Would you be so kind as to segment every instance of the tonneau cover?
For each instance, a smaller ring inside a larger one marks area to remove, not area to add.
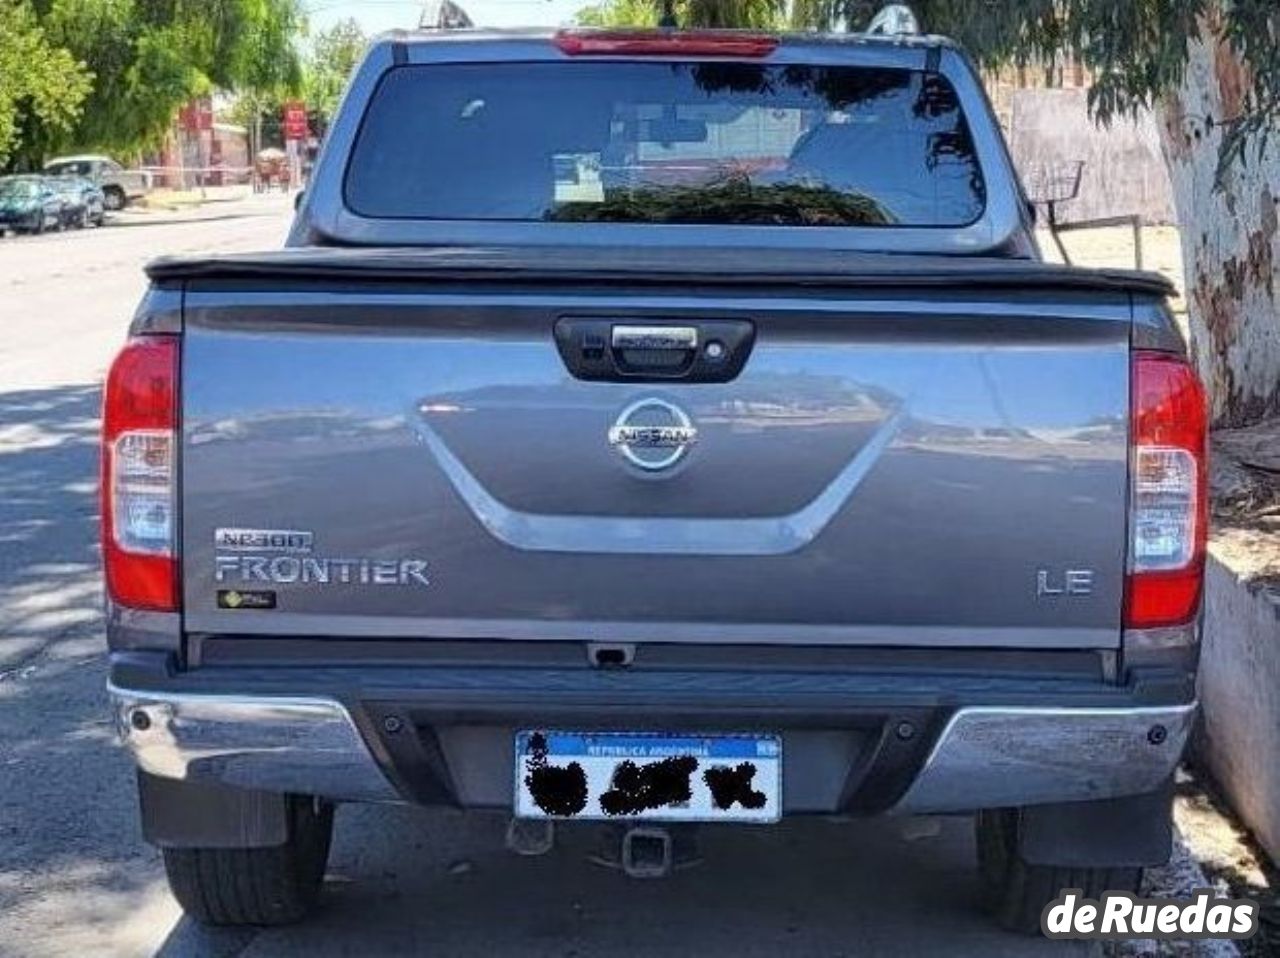
[[[774,249],[645,249],[626,247],[581,248],[533,247],[348,248],[314,247],[232,255],[158,258],[147,265],[147,276],[156,281],[216,279],[314,279],[446,282],[453,281],[506,281],[524,284],[624,281],[634,284],[802,285],[828,287],[942,287],[1091,290],[1165,296],[1175,292],[1169,280],[1158,274],[1137,271],[1085,269],[1023,259],[927,256]]]

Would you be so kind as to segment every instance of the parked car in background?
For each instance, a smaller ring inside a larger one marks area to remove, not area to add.
[[[43,177],[44,183],[60,200],[60,207],[58,219],[58,227],[64,230],[83,226],[86,210],[86,206],[82,192],[78,189],[71,187],[59,177]]]
[[[74,175],[86,178],[99,186],[103,191],[106,210],[113,211],[122,209],[130,202],[142,197],[152,188],[152,175],[146,171],[128,170],[109,157],[101,155],[78,155],[56,158],[45,163],[44,172],[52,176]]]
[[[62,227],[84,228],[91,226],[101,226],[105,220],[105,195],[103,190],[91,180],[78,176],[46,177],[49,184],[63,201],[61,220]]]
[[[41,233],[61,226],[63,202],[58,193],[52,188],[44,177],[32,176],[9,176],[0,178],[0,232],[8,231],[32,233]]]

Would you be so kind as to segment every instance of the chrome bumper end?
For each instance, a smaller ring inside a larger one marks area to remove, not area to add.
[[[393,803],[403,800],[379,766],[347,709],[333,698],[249,697],[137,692],[108,685],[121,739],[143,771],[165,778],[219,783],[243,788],[317,795],[337,800]]]
[[[922,768],[894,810],[907,813],[936,813],[1114,798],[1146,794],[1159,789],[1174,773],[1190,733],[1198,705],[1192,703],[1177,706],[1111,709],[1097,708],[962,708],[951,717]]]

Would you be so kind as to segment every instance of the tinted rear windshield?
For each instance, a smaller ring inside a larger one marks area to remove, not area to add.
[[[90,162],[85,161],[65,161],[47,164],[44,172],[54,175],[64,175],[71,174],[85,176],[90,175],[92,171]]]
[[[970,133],[954,90],[942,76],[909,70],[849,67],[768,66],[736,63],[463,63],[401,67],[386,74],[368,108],[346,171],[345,200],[352,212],[369,217],[415,219],[887,227],[959,227],[977,221],[985,207],[985,187]]]

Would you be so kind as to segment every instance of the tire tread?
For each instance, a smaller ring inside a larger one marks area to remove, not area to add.
[[[1045,907],[1067,889],[1082,889],[1085,897],[1098,899],[1104,891],[1137,891],[1143,874],[1142,868],[1085,868],[1027,864],[1017,853],[1017,821],[1015,809],[980,811],[976,823],[980,872],[985,903],[995,919],[1004,929],[1031,935],[1041,934],[1040,920]]]
[[[173,895],[188,915],[200,922],[212,925],[279,925],[297,922],[308,913],[320,890],[332,832],[332,808],[324,805],[316,812],[307,799],[294,802],[290,815],[289,836],[281,846],[256,848],[163,848],[165,869]]]

